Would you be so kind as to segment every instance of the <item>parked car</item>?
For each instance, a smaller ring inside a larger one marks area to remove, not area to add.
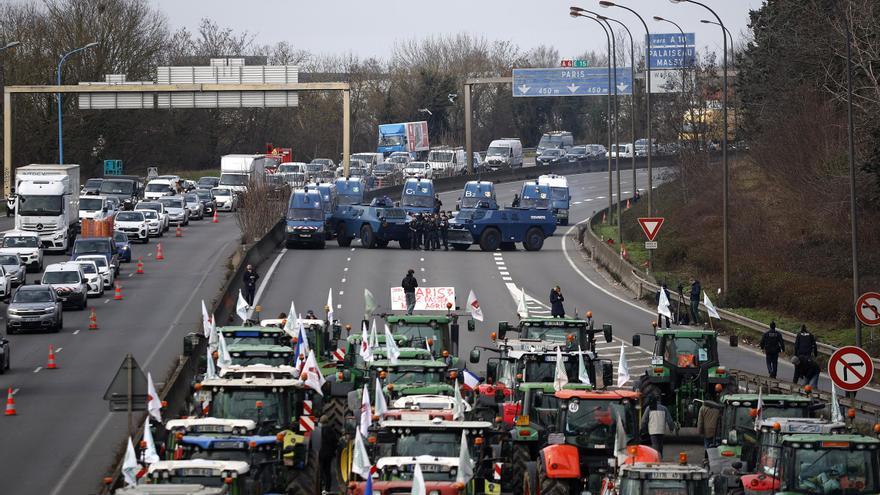
[[[189,212],[186,207],[184,198],[181,196],[170,196],[157,199],[164,207],[167,213],[168,213],[169,223],[179,226],[189,225]]]
[[[189,214],[189,218],[193,219],[202,220],[205,215],[204,209],[204,205],[196,194],[192,193],[188,193],[183,196],[187,210],[188,209]]]
[[[25,263],[18,254],[10,253],[8,254],[0,254],[0,264],[7,275],[11,286],[16,287],[23,284],[25,281],[26,265]]]
[[[15,334],[22,330],[35,329],[47,329],[54,332],[60,331],[63,327],[63,321],[62,302],[51,285],[26,285],[19,288],[12,297],[6,311],[6,330],[8,334]],[[54,280],[62,275],[54,275],[50,278]],[[8,363],[8,353],[6,357]]]
[[[119,273],[119,260],[115,244],[112,237],[96,237],[92,238],[78,238],[74,243],[71,253],[71,262],[82,256],[93,255],[99,255],[104,257],[107,263],[111,267],[114,276]]]
[[[234,194],[232,190],[225,188],[214,188],[212,191],[216,206],[218,211],[225,211],[234,212],[238,206],[238,196]]]
[[[121,263],[126,263],[131,262],[131,247],[129,237],[125,233],[118,231],[114,231],[113,238],[116,244],[118,256]]]
[[[143,212],[135,210],[136,211],[128,211],[120,212],[116,217],[114,225],[116,230],[120,231],[144,243],[149,242],[149,224]]]
[[[43,270],[43,253],[39,236],[36,232],[16,231],[10,231],[5,234],[0,242],[0,254],[17,254],[24,262],[29,270],[38,272]]]
[[[585,145],[591,158],[602,158],[606,157],[607,150],[604,145],[600,144],[589,144]]]
[[[51,287],[60,301],[63,307],[71,307],[83,310],[88,306],[88,290],[87,279],[79,263],[64,262],[51,264],[46,267],[41,280],[42,285]],[[30,286],[25,286],[18,290],[22,290]]]
[[[154,200],[162,197],[174,195],[176,192],[174,187],[177,182],[167,179],[156,178],[148,183],[145,188],[144,198],[150,200]]]
[[[135,210],[143,213],[148,225],[148,235],[151,237],[163,237],[164,233],[164,228],[162,220],[158,213],[154,210],[144,208],[146,209],[137,209]]]
[[[103,296],[105,290],[101,274],[95,261],[83,259],[79,259],[73,262],[82,265],[83,271],[87,280],[88,290],[87,295],[93,297],[98,297]]]
[[[170,226],[170,220],[167,211],[162,203],[155,201],[145,201],[137,203],[134,209],[139,210],[146,209],[150,209],[154,211],[158,214],[161,221],[163,231],[167,231]]]
[[[204,176],[199,178],[195,185],[197,189],[201,189],[210,190],[218,186],[220,181],[220,177],[208,176]]]
[[[102,178],[89,178],[83,185],[81,191],[81,195],[95,195],[99,194],[100,187],[103,180]]]
[[[334,171],[337,167],[336,163],[332,159],[324,158],[316,158],[311,161],[311,163],[316,163],[321,164],[324,170]]]

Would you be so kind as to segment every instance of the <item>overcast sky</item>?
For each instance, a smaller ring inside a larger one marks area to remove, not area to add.
[[[271,44],[283,40],[315,54],[341,54],[350,52],[363,57],[387,58],[395,41],[441,34],[464,32],[481,35],[490,40],[510,40],[526,50],[541,44],[555,46],[562,57],[571,57],[588,50],[605,50],[605,37],[598,25],[586,19],[573,19],[568,16],[569,5],[577,5],[620,20],[629,26],[634,35],[642,36],[643,28],[631,13],[619,8],[601,8],[596,0],[409,0],[250,0],[148,0],[165,12],[173,28],[184,27],[194,31],[202,18],[209,17],[219,24],[255,34],[258,44]],[[666,0],[621,0],[617,3],[631,7],[643,16],[652,32],[675,32],[674,26],[651,20],[654,14],[677,22],[685,32],[696,32],[696,48],[721,52],[720,27],[700,23],[700,19],[712,19],[711,14],[700,6],[684,3],[674,4]],[[764,0],[701,0],[716,11],[738,42],[747,30],[750,9],[758,8]]]

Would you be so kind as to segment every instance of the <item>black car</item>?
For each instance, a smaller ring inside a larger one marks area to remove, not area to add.
[[[4,373],[11,368],[10,352],[10,342],[4,337],[0,335],[0,374]]]
[[[556,148],[543,150],[543,153],[536,158],[536,165],[544,165],[559,164],[568,161],[565,150]]]
[[[216,203],[214,199],[212,191],[209,189],[203,189],[199,188],[192,192],[192,194],[196,195],[203,205],[204,215],[213,215],[216,209]]]
[[[567,153],[566,158],[571,162],[575,162],[590,159],[590,154],[588,151],[586,146],[576,146],[569,149]]]
[[[99,195],[100,187],[103,181],[103,178],[89,178],[85,183],[82,188],[81,195]]]
[[[122,210],[131,210],[138,201],[140,194],[140,190],[137,181],[127,178],[115,178],[109,179],[105,178],[102,182],[99,189],[99,194],[105,196],[117,198]]]
[[[204,176],[199,178],[195,185],[196,189],[200,190],[204,189],[209,191],[214,188],[219,186],[220,178],[211,176]]]

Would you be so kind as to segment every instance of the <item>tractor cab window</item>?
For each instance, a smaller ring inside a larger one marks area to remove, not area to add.
[[[435,457],[449,457],[458,458],[460,447],[460,430],[446,432],[419,432],[409,435],[405,435],[397,438],[396,452],[394,452],[394,456],[401,457],[417,457],[423,455],[429,455]]]
[[[793,491],[805,493],[823,494],[876,493],[879,489],[877,478],[878,469],[877,450],[851,450],[847,448],[820,448],[816,445],[805,444],[806,446],[818,448],[794,448],[789,460],[783,470],[791,470],[788,474],[782,472],[783,485],[781,491]]]
[[[682,368],[695,368],[712,359],[712,343],[713,338],[709,336],[687,337],[677,337],[670,335],[665,335],[658,343],[662,355],[665,361],[672,363],[677,367]]]
[[[278,366],[289,365],[293,363],[292,353],[289,352],[281,353],[265,351],[257,351],[239,352],[231,351],[232,364],[246,366],[250,365],[263,364],[269,366]]]
[[[617,427],[617,418],[621,420],[627,433],[628,442],[636,428],[626,426],[636,424],[631,409],[627,409],[624,405],[605,400],[580,400],[572,399],[566,407],[565,432],[569,434],[577,435],[577,443],[585,445],[601,444],[610,445],[614,444]]]
[[[529,356],[525,362],[523,368],[523,381],[527,382],[542,383],[552,383],[556,375],[556,357],[553,353],[549,355]],[[573,359],[569,356],[563,354],[564,365],[566,372],[569,377],[574,377],[578,376],[578,367],[577,358]]]
[[[501,359],[498,363],[496,374],[496,382],[512,389],[516,382],[516,369],[517,365],[516,361],[509,359]]]
[[[426,339],[433,339],[435,347],[443,342],[441,328],[438,326],[433,327],[428,324],[420,324],[400,322],[392,326],[391,331],[393,335],[398,336],[402,335],[412,340],[416,340],[423,343]],[[415,342],[411,346],[416,347]],[[419,347],[425,347],[423,344]]]
[[[387,370],[386,384],[405,384],[428,383],[442,383],[444,380],[444,373],[438,370],[434,370],[429,368],[415,367],[406,367],[404,368],[392,368]]]
[[[211,406],[211,415],[220,418],[248,419],[264,423],[273,423],[278,427],[284,427],[290,423],[288,419],[291,415],[285,399],[286,395],[284,392],[274,392],[270,389],[231,389],[227,388],[223,392],[214,394]],[[257,401],[261,402],[262,409],[257,407]]]
[[[536,390],[531,392],[529,411],[530,416],[530,420],[546,428],[550,428],[555,426],[561,401],[551,393],[545,393]]]

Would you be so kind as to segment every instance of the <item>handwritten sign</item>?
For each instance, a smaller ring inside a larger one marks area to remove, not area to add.
[[[416,298],[415,310],[434,311],[447,311],[447,303],[451,303],[454,309],[455,303],[455,291],[454,287],[418,287],[415,292]],[[391,287],[391,305],[393,311],[405,311],[407,308],[405,295],[402,287]]]

